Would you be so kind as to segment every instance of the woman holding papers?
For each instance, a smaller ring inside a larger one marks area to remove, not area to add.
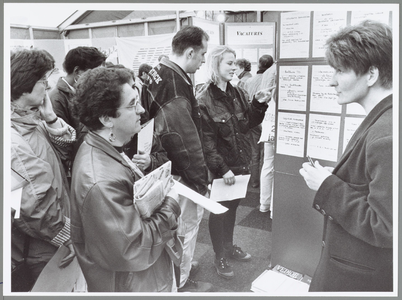
[[[132,75],[124,69],[97,68],[84,73],[78,82],[74,104],[75,110],[80,120],[89,130],[77,153],[73,166],[72,185],[72,237],[78,260],[87,282],[89,292],[167,292],[176,291],[172,260],[165,249],[165,244],[174,237],[177,226],[177,220],[181,212],[177,200],[177,196],[172,189],[149,218],[142,218],[133,203],[133,183],[143,176],[142,172],[123,152],[123,145],[141,130],[140,115],[145,111],[140,104],[137,89],[132,88]]]
[[[235,175],[249,174],[250,155],[251,149],[246,135],[249,129],[261,123],[268,105],[267,104],[271,97],[271,93],[268,89],[257,92],[253,100],[248,104],[248,98],[244,91],[230,84],[236,69],[236,52],[227,46],[218,46],[211,51],[207,61],[208,75],[208,81],[205,87],[197,97],[200,104],[202,119],[203,144],[206,161],[213,178],[223,178],[226,185],[235,185]],[[247,261],[251,259],[251,255],[245,252],[239,247],[233,244],[233,234],[237,208],[241,199],[219,202],[230,210],[222,214],[209,214],[209,230],[215,254],[214,264],[218,274],[225,278],[232,278],[234,274],[226,258]]]

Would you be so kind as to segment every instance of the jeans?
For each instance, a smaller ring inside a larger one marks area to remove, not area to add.
[[[209,218],[209,230],[214,252],[217,258],[225,257],[225,247],[231,247],[233,244],[233,236],[236,217],[236,212],[239,205],[241,199],[234,199],[236,200],[218,202],[229,210],[222,214],[216,214],[210,213]]]
[[[195,249],[200,222],[201,222],[203,215],[204,209],[189,199],[180,195],[179,196],[179,204],[181,208],[181,214],[178,220],[178,236],[182,238],[183,244],[183,251],[182,260],[180,266],[180,281],[179,288],[183,287],[187,280],[191,269],[191,261],[192,261]]]
[[[274,143],[264,143],[264,161],[263,166],[261,171],[260,182],[260,209],[265,210],[271,210],[271,216],[272,218],[273,207],[272,202],[273,204],[272,197],[273,186],[274,176]]]

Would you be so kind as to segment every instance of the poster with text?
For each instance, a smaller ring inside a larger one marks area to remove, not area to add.
[[[281,14],[280,46],[280,59],[291,58],[309,58],[309,47],[310,25],[310,11],[300,11],[298,12],[289,12]]]
[[[381,22],[389,25],[390,24],[389,19],[390,14],[389,11],[385,11],[377,10],[375,11],[352,11],[351,14],[351,25],[356,25],[360,23],[365,20],[373,20]]]
[[[313,65],[312,68],[311,91],[310,104],[310,111],[336,113],[341,113],[342,106],[337,103],[338,97],[334,87],[330,86],[331,79],[333,75],[333,69],[328,65]]]
[[[308,66],[280,66],[279,73],[279,88],[278,95],[279,103],[278,108],[285,110],[291,110],[306,111],[307,93]]]
[[[314,14],[313,37],[313,57],[325,57],[325,48],[324,46],[326,41],[331,35],[335,33],[341,28],[346,26],[347,22],[347,11],[337,11],[327,12],[315,11]]]
[[[309,119],[308,135],[307,148],[307,154],[313,158],[337,162],[338,158],[338,147],[339,143],[340,121],[340,116],[334,116],[315,114],[310,114]]]
[[[306,116],[302,114],[289,113],[279,112],[278,115],[277,143],[277,153],[286,155],[299,157],[303,157],[304,151],[305,127],[305,122]]]

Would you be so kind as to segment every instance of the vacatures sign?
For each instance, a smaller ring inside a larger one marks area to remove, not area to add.
[[[233,45],[262,44],[269,45],[274,43],[274,25],[271,23],[260,23],[258,24],[251,24],[245,25],[233,24],[227,24],[226,31],[226,44]]]

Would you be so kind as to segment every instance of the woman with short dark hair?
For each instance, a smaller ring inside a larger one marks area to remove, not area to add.
[[[74,100],[74,109],[79,119],[89,130],[77,153],[74,163],[72,178],[72,237],[78,260],[88,284],[88,292],[167,292],[176,291],[172,261],[165,248],[166,243],[176,236],[177,220],[181,212],[176,195],[173,188],[149,218],[142,219],[133,202],[134,196],[133,188],[134,182],[143,176],[142,170],[123,153],[123,147],[131,138],[141,130],[140,115],[145,111],[141,106],[137,88],[133,88],[132,74],[125,69],[111,68],[98,68],[86,71],[78,81],[76,94]]]
[[[12,266],[14,267],[21,263],[14,255],[19,253],[20,259],[24,251],[24,244],[29,245],[26,262],[30,268],[34,282],[47,263],[52,257],[60,246],[65,245],[70,249],[69,253],[62,262],[62,266],[68,265],[73,259],[75,254],[70,239],[69,199],[68,184],[60,159],[65,156],[75,137],[75,130],[55,115],[47,92],[48,86],[47,80],[54,67],[54,59],[47,51],[34,49],[30,50],[24,49],[11,54],[11,158],[11,167],[14,174],[21,180],[25,182],[22,192],[20,218],[13,220],[12,243]],[[23,283],[12,282],[12,291],[20,291],[20,287]]]

